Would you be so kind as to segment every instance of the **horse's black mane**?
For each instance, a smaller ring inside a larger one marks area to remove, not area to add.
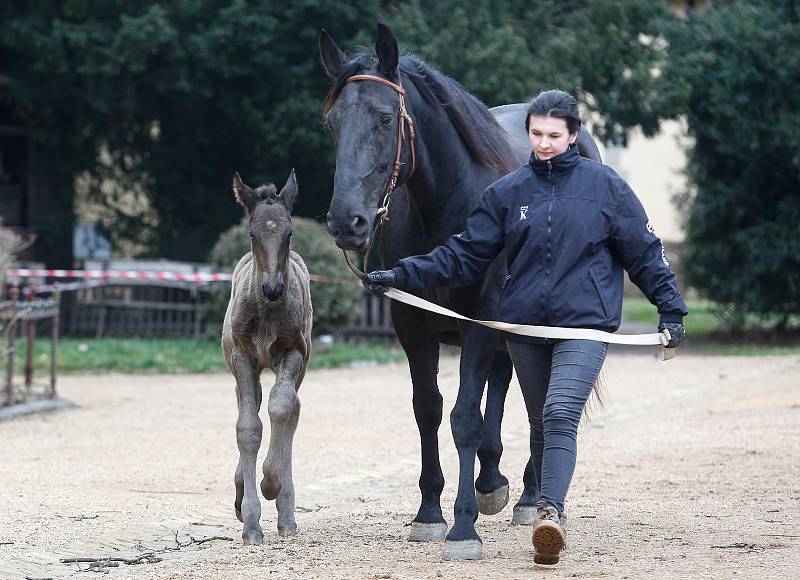
[[[511,168],[512,151],[505,138],[503,129],[481,101],[469,93],[458,83],[412,55],[402,55],[399,64],[402,81],[410,80],[428,104],[435,109],[443,110],[447,115],[459,134],[464,144],[474,159],[483,165],[507,171]],[[367,54],[358,54],[344,67],[327,94],[324,104],[325,115],[331,109],[348,79],[352,76],[375,65],[377,61],[375,56]]]

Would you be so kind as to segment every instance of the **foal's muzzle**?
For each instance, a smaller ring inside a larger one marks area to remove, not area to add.
[[[278,280],[273,284],[269,284],[265,282],[261,284],[262,292],[268,301],[274,302],[280,299],[284,293],[285,287],[282,277],[278,277]]]

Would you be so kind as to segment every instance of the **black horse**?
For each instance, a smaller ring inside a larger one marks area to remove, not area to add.
[[[379,249],[383,267],[393,267],[401,257],[426,253],[460,231],[486,186],[526,161],[531,152],[525,130],[526,104],[507,105],[490,110],[458,84],[413,56],[400,56],[396,39],[390,29],[379,24],[375,55],[361,54],[349,60],[324,30],[320,37],[320,53],[324,69],[334,82],[325,101],[325,120],[335,140],[337,150],[333,197],[327,217],[328,230],[342,249],[364,251],[369,247],[377,211],[387,191],[396,159],[399,163],[398,184],[389,201],[389,218],[381,231]],[[419,482],[422,499],[409,536],[410,541],[437,541],[446,535],[445,558],[481,558],[483,545],[473,526],[479,513],[497,513],[508,503],[508,480],[498,470],[502,447],[500,435],[503,407],[512,372],[511,361],[495,331],[470,323],[458,323],[394,301],[391,306],[395,330],[408,358],[413,387],[413,407],[421,438],[422,467]],[[454,509],[455,523],[448,533],[439,499],[445,483],[439,461],[437,431],[442,419],[442,400],[437,383],[439,343],[461,345],[459,395],[449,418],[460,461],[458,493]],[[506,274],[505,256],[501,254],[492,264],[482,282],[469,287],[421,291],[417,294],[473,318],[493,320]],[[532,514],[537,484],[530,460],[523,476],[525,488],[514,512]],[[597,146],[584,129],[578,139],[579,150],[586,156],[599,160]],[[483,417],[479,408],[488,377],[488,393]],[[404,125],[403,102],[414,127]],[[476,453],[480,461],[479,478],[473,477]]]

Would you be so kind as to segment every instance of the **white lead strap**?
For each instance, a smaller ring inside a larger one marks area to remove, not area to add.
[[[629,335],[612,333],[593,329],[569,328],[515,324],[493,321],[476,320],[466,317],[448,309],[393,287],[388,287],[385,296],[412,306],[457,319],[469,321],[491,328],[515,334],[533,337],[559,339],[575,339],[592,340],[608,343],[631,345],[657,345],[662,347],[661,358],[667,360],[672,358],[675,349],[662,348],[671,341],[669,331],[665,329],[662,333],[654,333]]]

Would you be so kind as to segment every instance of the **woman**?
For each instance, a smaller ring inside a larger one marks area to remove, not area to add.
[[[388,285],[403,288],[468,285],[476,282],[501,249],[506,249],[508,272],[497,313],[497,320],[513,323],[616,331],[620,324],[623,286],[623,268],[660,312],[659,330],[669,329],[672,338],[668,346],[674,349],[685,335],[681,320],[688,312],[662,246],[637,198],[625,181],[609,167],[580,156],[575,143],[581,124],[575,98],[563,91],[553,90],[540,93],[529,105],[526,124],[532,151],[530,162],[490,185],[469,217],[466,229],[429,253],[402,259],[393,270],[371,272],[367,277],[367,288],[380,295]],[[577,428],[585,404],[605,358],[608,345],[597,341],[536,339],[506,333],[505,337],[522,390],[531,427],[533,473],[527,475],[524,495],[537,507],[532,539],[537,563],[556,564],[566,541],[562,522],[566,495],[575,469]]]

